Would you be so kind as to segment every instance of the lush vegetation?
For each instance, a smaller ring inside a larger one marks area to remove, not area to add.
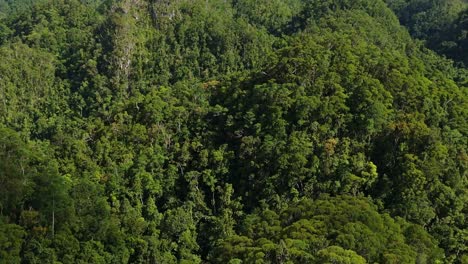
[[[468,25],[468,1],[464,0],[385,0],[398,16],[402,24],[408,27],[409,32],[416,38],[424,40],[428,47],[464,65],[468,65],[468,39],[467,35]]]
[[[0,10],[0,263],[468,263],[468,70],[444,58],[410,36],[436,41],[449,35],[431,33],[435,26],[422,26],[416,8],[427,8],[423,1],[345,0],[312,1],[298,0],[152,0],[86,1],[72,0],[2,1]],[[458,4],[455,18],[431,6],[446,21],[456,20],[450,52],[428,46],[460,62],[465,61],[467,16]],[[401,26],[395,12],[408,29]]]

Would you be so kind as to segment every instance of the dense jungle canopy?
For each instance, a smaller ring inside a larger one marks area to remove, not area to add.
[[[468,1],[461,0],[95,0],[0,0],[0,263],[214,263],[306,263],[445,263],[468,264]]]

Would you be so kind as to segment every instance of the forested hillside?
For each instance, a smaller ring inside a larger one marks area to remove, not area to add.
[[[466,59],[467,11],[462,11],[463,2],[453,1],[456,18],[434,8],[447,21],[457,21],[450,36],[439,30],[437,40],[449,37],[454,44],[444,52],[412,37],[433,40],[432,26],[422,27],[413,8],[425,8],[423,1],[359,0],[87,0],[0,0],[0,263],[416,263],[468,263],[468,70],[462,66]],[[443,53],[457,62],[442,57]]]
[[[468,67],[468,0],[385,0],[400,19],[401,23],[406,26],[413,37],[423,40],[426,44],[426,46]]]

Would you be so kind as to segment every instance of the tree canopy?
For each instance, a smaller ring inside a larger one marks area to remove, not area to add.
[[[465,1],[387,0],[269,0],[123,0],[119,1],[49,0],[0,0],[0,263],[398,263],[468,263],[468,77],[466,49],[467,6]]]

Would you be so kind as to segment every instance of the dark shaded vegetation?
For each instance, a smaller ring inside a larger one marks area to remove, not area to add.
[[[423,40],[426,44],[426,46],[466,67],[468,63],[468,1],[464,0],[385,0],[394,11],[399,18],[402,24],[406,26],[413,37]]]

